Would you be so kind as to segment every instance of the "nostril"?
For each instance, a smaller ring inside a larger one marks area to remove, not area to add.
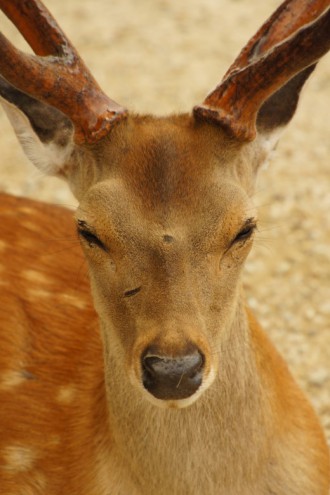
[[[152,355],[146,355],[143,359],[144,368],[154,375],[163,376],[172,375],[176,376],[184,374],[192,377],[200,370],[204,362],[204,358],[200,352],[193,353],[194,354],[176,358],[168,357],[163,357]]]
[[[152,374],[155,375],[165,371],[166,367],[166,359],[155,356],[145,356],[143,360],[143,364],[145,369]]]
[[[190,364],[192,364],[191,369],[191,373],[189,374],[190,378],[194,378],[195,377],[197,373],[199,373],[204,366],[204,356],[198,351],[196,354],[194,361],[195,362]]]
[[[144,387],[151,393],[158,398],[167,399],[178,399],[188,397],[194,393],[199,387],[202,381],[204,364],[205,360],[203,355],[199,350],[189,355],[174,357],[176,358],[146,353],[142,359],[143,381]]]

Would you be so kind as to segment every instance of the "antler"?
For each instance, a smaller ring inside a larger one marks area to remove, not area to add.
[[[313,64],[330,49],[330,0],[286,0],[266,22],[249,42],[227,72],[222,82],[207,97],[202,104],[194,108],[194,116],[217,122],[222,125],[239,140],[250,141],[256,137],[256,123],[258,111],[267,99],[298,73]]]
[[[87,142],[92,144],[105,136],[118,120],[126,116],[126,110],[104,94],[78,54],[47,9],[40,0],[0,0],[0,7],[16,26],[38,56],[25,54],[17,49],[0,33],[0,73],[13,85],[21,91],[33,97],[58,109],[71,119],[75,127],[75,141],[79,143]]]

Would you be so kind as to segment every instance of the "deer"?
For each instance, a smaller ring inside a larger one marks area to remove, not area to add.
[[[330,46],[330,0],[285,0],[245,46],[216,88],[189,113],[161,117],[133,114],[104,94],[73,46],[41,0],[0,0],[0,7],[31,46],[34,55],[21,52],[2,34],[0,40],[1,103],[28,158],[44,173],[65,179],[80,204],[75,211],[1,193],[0,419],[0,493],[8,495],[328,495],[330,486],[329,450],[317,415],[246,303],[241,274],[257,229],[257,210],[252,201],[256,177],[295,112],[302,87]],[[81,266],[88,264],[88,278]]]

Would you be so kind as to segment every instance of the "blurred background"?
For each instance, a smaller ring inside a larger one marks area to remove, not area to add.
[[[254,199],[260,210],[260,225],[254,248],[245,269],[245,284],[248,301],[265,329],[286,359],[294,375],[311,399],[320,416],[330,440],[330,119],[330,54],[319,65],[304,89],[296,116],[283,136],[269,168],[260,173]],[[132,0],[44,0],[78,50],[102,87],[114,99],[134,112],[166,114],[190,110],[194,104],[199,103],[218,82],[245,43],[279,4],[277,0]],[[23,195],[73,208],[77,204],[64,183],[57,179],[44,177],[29,164],[23,155],[4,113],[0,111],[0,189],[18,195]],[[18,47],[28,50],[25,43],[6,19],[0,16],[1,29]]]

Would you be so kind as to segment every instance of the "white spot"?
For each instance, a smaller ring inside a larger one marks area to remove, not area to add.
[[[61,297],[65,303],[71,304],[77,308],[81,309],[85,309],[86,307],[86,302],[83,300],[82,300],[80,296],[69,294],[64,293],[64,294],[61,295]]]
[[[71,404],[74,400],[76,395],[76,388],[72,385],[66,385],[68,386],[63,386],[59,388],[59,390],[57,394],[57,402],[58,402],[63,405],[67,405]]]
[[[12,370],[1,373],[0,390],[6,391],[11,390],[11,389],[20,385],[26,381],[26,379],[20,371],[15,370],[13,371]]]
[[[2,456],[5,462],[4,469],[17,472],[22,472],[27,471],[32,469],[37,458],[37,455],[35,450],[31,448],[19,445],[12,445],[4,448]]]
[[[30,270],[25,270],[22,272],[22,276],[32,283],[37,283],[48,284],[51,280],[41,272],[35,270],[29,269]]]
[[[38,213],[38,211],[37,210],[30,207],[25,206],[21,206],[19,209],[20,212],[23,213],[24,213],[30,216],[30,215],[34,215]]]
[[[39,223],[28,220],[22,222],[22,226],[26,229],[32,232],[40,232],[42,229],[42,225],[39,224]],[[34,246],[37,244],[35,243],[32,245]]]
[[[54,296],[52,292],[48,291],[49,290],[39,289],[29,288],[27,291],[27,293],[30,299],[47,298],[53,297]]]

